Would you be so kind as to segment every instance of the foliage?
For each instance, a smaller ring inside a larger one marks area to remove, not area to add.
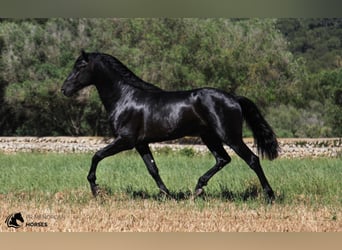
[[[218,88],[249,97],[267,114],[276,131],[283,136],[341,136],[341,106],[335,101],[341,88],[341,74],[337,68],[339,55],[339,44],[336,38],[340,33],[339,19],[326,20],[286,19],[211,19],[185,18],[181,19],[163,18],[137,19],[75,19],[53,18],[49,19],[1,19],[0,27],[0,135],[110,135],[105,112],[93,88],[89,88],[73,99],[64,98],[59,90],[63,81],[68,74],[81,48],[91,51],[98,51],[114,55],[140,77],[167,90],[198,88],[206,86]],[[313,45],[308,49],[299,53],[301,34],[307,34],[305,42],[310,41]],[[318,64],[313,52],[320,53],[319,60],[326,63]],[[329,40],[326,45],[318,46],[324,40]],[[322,34],[322,38],[316,39],[317,33]]]
[[[291,105],[286,105],[282,104],[276,107],[269,109],[268,119],[270,123],[276,127],[277,135],[280,137],[327,137],[332,136],[333,132],[331,127],[328,126],[328,122],[324,120],[324,113],[327,112],[326,109],[322,103],[315,101],[310,101],[306,107],[302,108],[296,108]]]
[[[332,134],[342,136],[342,107],[341,102],[342,80],[342,70],[340,69],[338,70],[328,71],[324,71],[316,78],[318,78],[320,93],[320,97],[322,101],[325,105],[324,104],[326,114],[325,115],[325,119],[327,123],[332,129]]]
[[[315,19],[278,19],[277,26],[289,41],[290,41],[289,46],[290,51],[296,55],[304,58],[307,62],[307,66],[310,71],[314,73],[323,69],[334,69],[342,67],[342,45],[341,41],[342,31],[342,18],[317,18]]]

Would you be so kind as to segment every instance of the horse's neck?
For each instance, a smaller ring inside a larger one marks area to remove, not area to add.
[[[116,74],[112,74],[110,70],[107,69],[97,72],[96,84],[95,85],[98,91],[101,100],[105,108],[108,113],[112,113],[114,110],[119,99],[120,99],[135,91],[162,91],[161,89],[151,84],[146,83],[139,78],[133,74],[131,75],[135,76],[127,79]]]
[[[108,82],[106,83],[97,84],[94,86],[96,86],[99,96],[107,112],[110,112],[112,108],[120,97],[121,95],[121,90],[115,87],[116,83]]]

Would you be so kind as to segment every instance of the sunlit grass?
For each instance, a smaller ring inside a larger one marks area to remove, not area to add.
[[[47,198],[61,193],[72,196],[76,191],[83,194],[91,193],[86,179],[92,154],[60,154],[20,153],[10,155],[0,154],[0,184],[0,193],[4,194],[15,193],[24,193],[31,198],[38,194]],[[342,168],[341,159],[318,158],[320,159],[278,159],[274,161],[262,161],[263,168],[268,179],[276,194],[278,204],[304,203],[313,204],[327,204],[342,205],[342,196],[340,190],[342,190]],[[97,174],[98,183],[106,192],[108,196],[126,196],[133,199],[154,198],[158,197],[159,191],[154,181],[148,172],[143,162],[136,152],[132,151],[107,158],[99,164]],[[264,203],[263,194],[258,180],[254,172],[240,159],[233,157],[233,161],[212,178],[205,189],[204,199],[237,202],[251,202]],[[192,155],[177,153],[166,152],[157,154],[155,158],[162,178],[176,199],[190,199],[194,188],[199,177],[212,167],[215,161],[209,154],[201,155]],[[74,202],[79,197],[74,197],[69,200]]]

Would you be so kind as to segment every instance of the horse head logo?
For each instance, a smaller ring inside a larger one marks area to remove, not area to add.
[[[22,225],[23,224],[18,224],[18,221],[22,223],[24,222],[24,220],[20,212],[19,213],[15,213],[10,215],[6,218],[6,221],[5,221],[8,227],[16,228],[20,228]]]

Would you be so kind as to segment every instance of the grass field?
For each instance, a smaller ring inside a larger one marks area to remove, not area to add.
[[[0,154],[0,218],[0,231],[156,231],[320,231],[342,231],[342,158],[296,159],[278,159],[274,161],[262,161],[263,169],[277,195],[276,202],[271,206],[265,203],[263,194],[256,176],[243,161],[234,157],[232,162],[212,179],[206,188],[205,197],[192,200],[192,193],[198,178],[214,164],[214,159],[208,155],[195,155],[190,151],[184,150],[178,153],[162,152],[154,154],[162,177],[175,199],[167,199],[158,195],[158,190],[152,178],[148,173],[142,161],[135,152],[129,152],[105,159],[99,165],[97,175],[99,184],[103,190],[102,196],[96,199],[92,198],[86,177],[89,169],[91,154],[48,154],[36,153]],[[17,212],[21,212],[25,220],[20,229],[8,228],[4,222],[8,215]]]

